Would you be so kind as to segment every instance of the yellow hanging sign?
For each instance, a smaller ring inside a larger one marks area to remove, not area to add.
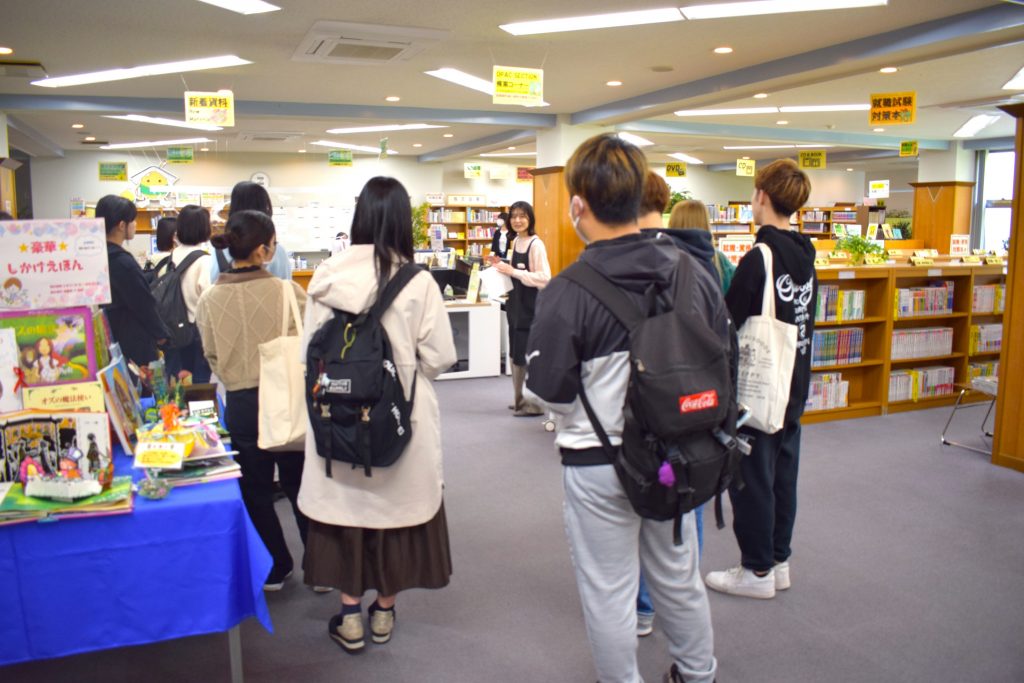
[[[826,152],[822,150],[801,150],[799,153],[799,168],[804,169],[821,170],[826,168]]]
[[[686,177],[687,173],[687,163],[666,163],[666,177]]]
[[[186,122],[212,125],[224,127],[231,127],[235,126],[234,117],[234,96],[232,90],[221,90],[214,92],[192,91],[185,91],[185,118]]]
[[[870,99],[869,122],[873,125],[895,125],[912,124],[916,122],[916,92],[899,92],[895,93],[887,93],[871,94]]]
[[[99,181],[128,181],[127,170],[127,162],[98,162],[98,177]]]
[[[482,178],[482,164],[478,163],[464,163],[464,178],[469,179],[475,179]]]
[[[351,150],[330,150],[328,153],[328,162],[329,166],[349,167],[353,166],[353,154]]]
[[[506,104],[528,106],[543,106],[543,70],[521,67],[515,67],[494,65],[493,70],[493,104]]]
[[[901,141],[899,155],[901,157],[917,157],[919,154],[919,148],[918,141],[914,140],[908,141]]]
[[[755,173],[756,164],[755,160],[749,159],[737,159],[736,164],[736,176],[753,177]]]

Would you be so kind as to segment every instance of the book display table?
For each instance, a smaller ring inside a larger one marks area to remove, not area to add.
[[[0,526],[0,581],[6,588],[0,595],[0,665],[229,630],[232,681],[241,681],[241,649],[237,624],[254,615],[269,632],[272,628],[262,586],[273,562],[246,514],[237,482],[227,481],[173,489],[166,499],[153,501],[136,495],[134,513],[115,516]],[[130,472],[130,461],[117,449],[116,468],[122,475]]]

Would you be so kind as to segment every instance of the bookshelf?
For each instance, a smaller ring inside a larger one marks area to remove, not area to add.
[[[731,201],[726,204],[712,204],[708,206],[709,220],[711,231],[716,235],[741,234],[750,234],[756,232],[752,214],[752,207],[749,202]]]
[[[1000,287],[1005,285],[1005,266],[948,264],[932,267],[892,266],[818,267],[819,293],[815,330],[826,333],[861,330],[846,336],[860,336],[860,354],[830,361],[831,356],[812,356],[812,398],[817,409],[807,408],[802,422],[807,423],[887,414],[953,404],[959,391],[955,386],[968,383],[972,374],[992,374],[999,359],[999,350],[972,348],[971,328],[1002,323]],[[927,335],[932,328],[947,328],[950,339],[945,347],[923,347],[920,353],[893,354],[893,338]],[[891,374],[896,373],[896,383],[914,380],[920,387],[910,398],[890,397]],[[826,351],[850,351],[847,347],[826,347]],[[952,282],[952,296],[942,285]],[[862,305],[854,292],[864,291]],[[902,289],[904,308],[899,307]]]
[[[440,234],[445,246],[453,248],[459,253],[469,256],[483,256],[490,246],[498,214],[509,211],[507,207],[490,207],[459,205],[431,205],[427,214],[431,238]]]

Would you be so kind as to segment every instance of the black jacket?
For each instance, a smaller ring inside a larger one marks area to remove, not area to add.
[[[500,248],[500,237],[502,232],[500,228],[496,228],[492,237],[491,249],[491,253],[503,259],[507,258],[509,248],[516,234],[513,230],[509,229],[505,232],[506,240],[505,248],[502,252]]]
[[[706,268],[711,276],[717,281],[719,276],[714,264],[716,252],[709,232],[701,229],[687,228],[645,228],[642,232],[660,234],[671,238],[678,248],[685,250]]]
[[[109,321],[113,338],[120,346],[125,357],[142,367],[158,358],[157,339],[167,339],[170,333],[156,311],[154,300],[143,272],[132,255],[119,245],[107,241],[107,249],[112,302],[102,306]]]
[[[798,420],[803,413],[809,389],[812,338],[814,329],[814,311],[818,285],[814,267],[815,249],[809,238],[798,233],[766,225],[757,232],[756,242],[768,244],[772,252],[776,300],[776,316],[779,320],[798,325],[798,343],[792,381],[790,398],[786,413],[786,423]],[[756,248],[744,256],[738,266],[725,299],[737,330],[741,328],[748,317],[760,314],[765,276],[763,257]]]
[[[560,276],[552,279],[540,293],[527,347],[528,373],[527,390],[545,402],[556,417],[558,432],[556,439],[565,466],[608,464],[607,458],[578,396],[582,388],[613,445],[621,444],[624,402],[629,376],[629,342],[626,330],[598,300],[575,283]],[[659,301],[667,311],[675,269],[680,261],[696,270],[696,287],[713,328],[726,340],[728,333],[727,311],[717,281],[693,260],[681,254],[675,242],[645,232],[593,243],[586,248],[580,258],[612,280],[641,305],[645,288],[654,283],[662,292]]]

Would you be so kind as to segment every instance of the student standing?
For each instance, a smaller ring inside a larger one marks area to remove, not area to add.
[[[258,447],[259,382],[260,367],[259,344],[280,337],[282,308],[285,294],[281,282],[265,269],[276,249],[276,232],[271,218],[259,211],[238,211],[228,219],[224,234],[216,236],[213,241],[215,247],[228,250],[234,263],[198,300],[196,316],[206,360],[226,389],[226,424],[242,475],[239,483],[246,508],[274,563],[264,585],[266,591],[279,591],[292,572],[294,564],[274,507],[274,472],[276,463],[282,489],[290,501],[302,542],[306,544],[308,523],[296,504],[304,460],[302,452],[269,452]],[[294,291],[300,310],[305,304],[306,294],[296,283],[287,283]],[[296,334],[296,320],[289,323],[289,334]]]
[[[773,598],[778,590],[788,589],[791,585],[789,561],[796,510],[796,492],[801,430],[800,422],[809,390],[811,347],[814,325],[813,309],[818,285],[814,267],[815,249],[809,238],[788,228],[790,216],[807,202],[811,187],[807,176],[793,160],[784,159],[772,163],[757,171],[752,202],[754,221],[761,226],[755,242],[767,245],[773,254],[771,279],[775,292],[776,317],[781,320],[798,326],[798,340],[789,400],[782,429],[773,434],[745,428],[753,437],[751,455],[741,459],[742,489],[730,488],[734,519],[733,527],[741,553],[740,564],[728,570],[709,572],[706,577],[708,587],[721,592],[752,598]],[[749,317],[760,314],[765,283],[765,269],[761,250],[754,248],[740,262],[725,300],[738,330]]]
[[[412,277],[382,316],[381,322],[389,338],[398,375],[407,398],[414,395],[411,418],[412,436],[404,452],[392,466],[375,468],[369,478],[362,468],[335,467],[329,478],[312,434],[307,435],[305,468],[298,505],[310,519],[309,545],[304,565],[305,581],[341,589],[341,611],[328,622],[328,634],[346,653],[359,653],[366,647],[361,608],[363,594],[375,590],[376,598],[369,608],[369,624],[373,643],[388,643],[394,627],[396,594],[411,588],[439,589],[449,584],[451,560],[443,498],[440,410],[431,381],[457,360],[449,321],[438,286],[425,270]],[[358,199],[351,229],[352,246],[319,265],[310,282],[304,348],[317,330],[332,319],[335,309],[356,313],[370,309],[396,269],[413,260],[411,201],[404,186],[394,178],[376,177],[367,182]]]
[[[213,259],[201,246],[210,240],[211,232],[209,210],[195,205],[187,205],[180,210],[177,220],[175,238],[178,244],[171,252],[171,264],[178,268],[194,251],[200,256],[180,274],[181,288],[189,323],[195,323],[195,314],[200,295],[211,287],[210,272],[210,263]],[[191,373],[193,384],[208,383],[211,378],[211,369],[204,356],[202,342],[197,330],[192,341],[186,346],[171,350],[167,355],[167,370],[169,375],[176,376],[183,370]]]
[[[712,234],[706,205],[698,200],[685,200],[677,203],[673,208],[669,220],[669,229],[667,233],[674,237],[702,241],[710,250],[712,256],[711,260],[721,284],[723,293],[728,291],[736,268],[724,253],[714,248],[712,241]]]
[[[532,207],[528,202],[520,201],[511,205],[509,212],[510,223],[515,235],[508,262],[492,259],[495,268],[500,272],[511,277],[513,288],[506,303],[514,393],[514,403],[509,407],[517,417],[542,415],[543,411],[539,406],[523,397],[523,388],[526,376],[526,348],[531,326],[533,322],[538,292],[546,286],[552,276],[544,242],[535,234],[535,215]]]
[[[273,208],[269,193],[262,185],[248,181],[243,181],[236,184],[233,188],[229,205],[228,219],[235,212],[245,210],[257,210],[272,218],[273,214]],[[272,261],[266,266],[269,273],[283,280],[291,280],[291,263],[286,249],[280,245],[275,249]],[[230,255],[227,250],[217,249],[212,260],[210,276],[211,281],[216,281],[220,273],[230,267]]]
[[[142,270],[134,258],[122,245],[135,236],[137,209],[131,201],[119,196],[106,195],[97,202],[95,216],[104,220],[105,224],[111,295],[111,303],[101,306],[106,313],[114,340],[118,343],[126,359],[142,367],[159,358],[158,346],[165,343],[170,334],[166,326],[156,313],[156,304]]]
[[[513,238],[509,224],[509,215],[505,212],[501,212],[496,219],[496,225],[491,244],[491,254],[501,259],[507,259],[508,248]]]
[[[696,526],[693,513],[682,516],[683,545],[673,545],[673,520],[657,521],[640,517],[633,509],[580,399],[584,392],[613,446],[621,445],[624,420],[623,401],[630,375],[628,332],[598,299],[570,280],[556,276],[542,293],[528,345],[529,371],[527,387],[556,413],[557,443],[562,455],[565,523],[595,666],[601,683],[634,683],[638,680],[636,603],[641,563],[674,661],[668,678],[675,683],[711,683],[717,670],[707,595],[698,570]],[[640,306],[649,287],[658,292],[663,312],[671,309],[672,284],[678,268],[688,265],[673,242],[641,233],[637,220],[647,165],[642,151],[611,133],[589,139],[576,150],[566,165],[565,175],[570,197],[570,220],[587,246],[580,258],[607,278]],[[703,271],[695,272],[695,293],[709,318],[709,325],[728,343],[727,315],[715,282]]]

